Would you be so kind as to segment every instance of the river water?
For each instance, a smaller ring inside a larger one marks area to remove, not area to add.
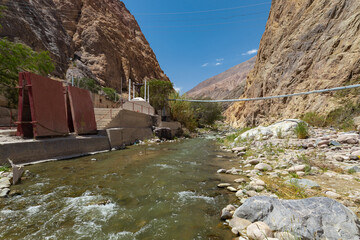
[[[230,160],[231,156],[221,152],[213,139],[208,137],[179,141],[181,142],[138,146],[133,146],[123,150],[65,161],[50,162],[26,167],[33,175],[11,189],[19,189],[23,195],[0,199],[0,239],[150,239],[233,239],[230,230],[223,226],[219,218],[221,208],[233,200],[232,195],[223,190],[217,189],[216,185],[225,179],[215,173],[218,168]],[[98,161],[91,161],[94,157]]]

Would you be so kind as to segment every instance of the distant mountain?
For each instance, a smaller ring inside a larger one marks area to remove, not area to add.
[[[242,94],[245,87],[246,80],[247,74],[251,71],[255,64],[256,58],[255,56],[247,61],[235,66],[224,72],[220,74],[206,80],[202,82],[192,89],[187,92],[187,95],[193,98],[208,98],[217,99],[238,98]]]

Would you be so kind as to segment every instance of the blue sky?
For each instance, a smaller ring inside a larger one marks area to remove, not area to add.
[[[256,53],[267,21],[272,0],[151,0],[123,0],[126,6],[135,17],[149,43],[156,55],[161,67],[176,87],[183,93],[194,87],[199,83],[253,57]]]

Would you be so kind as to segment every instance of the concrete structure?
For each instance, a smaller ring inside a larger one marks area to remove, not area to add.
[[[106,130],[108,138],[109,138],[110,145],[112,149],[114,148],[116,149],[121,147],[125,145],[129,145],[133,143],[138,140],[141,140],[150,139],[153,137],[153,133],[151,128],[111,128]]]
[[[155,115],[155,110],[148,102],[144,101],[135,101],[131,100],[123,104],[122,108],[126,110],[128,110],[133,111],[150,115]]]
[[[63,159],[80,156],[92,152],[103,151],[110,150],[110,145],[107,136],[92,135],[94,136],[73,136],[57,138],[36,140],[30,140],[19,142],[12,142],[0,143],[0,164],[4,164],[8,163],[8,159],[10,159],[16,164],[24,164],[42,160],[55,159]]]

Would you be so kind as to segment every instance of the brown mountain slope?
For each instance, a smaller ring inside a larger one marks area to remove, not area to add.
[[[306,0],[302,1],[288,0],[273,0],[271,9],[265,32],[262,38],[255,66],[247,78],[247,84],[244,97],[257,97],[291,93],[316,89],[320,89],[345,85],[355,81],[360,76],[360,0]],[[279,119],[297,117],[307,111],[314,111],[326,113],[340,104],[332,94],[321,94],[281,99],[235,104],[226,111],[227,120],[235,126],[254,125],[271,122]]]
[[[242,90],[243,90],[245,86],[244,82],[248,73],[254,67],[256,56],[247,61],[235,66],[224,72],[206,80],[202,82],[192,89],[187,92],[187,95],[193,98],[201,98],[205,97],[215,99],[225,99],[229,97],[234,90],[241,93],[241,94],[235,96],[238,97],[242,94]]]
[[[5,36],[12,40],[23,42],[36,50],[49,50],[52,57],[56,62],[56,76],[70,79],[72,75],[80,78],[85,76],[94,77],[102,84],[119,90],[123,79],[123,87],[126,88],[126,83],[129,78],[138,82],[151,78],[169,80],[160,67],[154,53],[150,47],[135,19],[126,8],[122,2],[117,0],[52,0],[14,1],[0,0],[0,4],[6,5],[5,16],[0,21],[4,28],[0,33],[1,38]]]

